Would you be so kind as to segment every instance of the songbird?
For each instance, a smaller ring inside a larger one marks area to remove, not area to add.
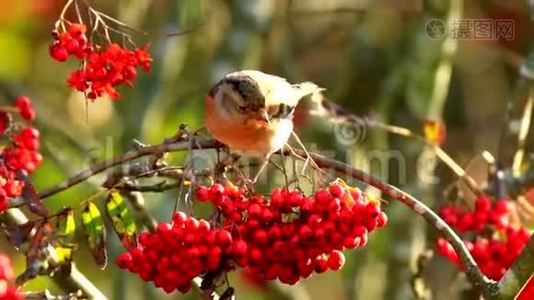
[[[240,155],[258,158],[263,162],[256,177],[251,181],[255,182],[272,154],[285,146],[293,131],[293,113],[300,100],[320,90],[315,84],[308,82],[297,84],[291,84],[284,78],[254,70],[242,70],[225,75],[209,92],[205,104],[205,125],[213,138],[228,146],[231,152]]]

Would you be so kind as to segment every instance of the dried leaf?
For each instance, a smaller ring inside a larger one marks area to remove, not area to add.
[[[18,170],[16,174],[16,178],[24,182],[24,187],[22,192],[21,197],[24,201],[24,202],[28,207],[31,212],[39,216],[44,217],[48,217],[48,212],[42,201],[39,197],[34,186],[28,178],[22,171]]]
[[[222,300],[234,300],[236,299],[235,294],[235,289],[232,287],[228,287],[221,295],[219,299]]]
[[[71,245],[73,241],[76,228],[76,225],[74,217],[74,212],[71,208],[67,208],[57,216],[56,221],[56,225],[58,237],[58,241],[64,246]]]
[[[0,135],[5,135],[10,129],[12,125],[12,118],[10,114],[5,111],[0,111]]]
[[[50,240],[53,233],[53,229],[50,223],[46,220],[41,223],[33,237],[30,245],[26,254],[26,269],[22,274],[17,277],[16,282],[19,286],[22,284],[38,275],[50,273],[50,264],[49,260],[51,255],[50,251]]]
[[[130,249],[137,246],[137,230],[136,225],[132,216],[128,208],[126,203],[118,191],[111,192],[106,201],[106,211],[113,224],[113,228],[119,237],[122,243],[125,248]]]
[[[82,221],[85,234],[88,240],[89,247],[97,265],[102,269],[106,267],[107,257],[105,241],[105,227],[102,218],[101,214],[97,206],[93,203],[89,202],[82,213]]]
[[[442,145],[446,138],[446,127],[444,123],[440,121],[436,121],[426,120],[425,119],[423,129],[425,138],[430,142],[438,146]]]
[[[24,242],[26,242],[31,232],[35,226],[35,221],[29,221],[25,223],[18,225],[3,226],[5,232],[9,240],[16,249],[18,250]]]
[[[530,227],[534,226],[534,189],[530,189],[524,194],[526,195],[521,195],[517,197],[516,205],[516,209],[520,218],[520,222],[524,225],[530,228]]]

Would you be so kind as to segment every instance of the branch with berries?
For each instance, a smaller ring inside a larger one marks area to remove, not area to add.
[[[338,174],[348,177],[351,177],[376,188],[386,195],[405,204],[418,214],[424,217],[426,221],[442,234],[458,256],[459,262],[461,262],[469,279],[473,284],[481,289],[487,297],[499,294],[495,292],[497,284],[486,277],[481,271],[476,262],[471,255],[469,249],[447,223],[447,219],[443,220],[427,206],[410,195],[395,187],[381,181],[360,170],[354,168],[344,163],[316,154],[307,152],[303,150],[294,149],[285,151],[283,155],[294,155],[296,159],[305,159],[309,153],[311,159],[321,168],[334,170]],[[145,163],[134,165],[130,168],[126,168],[127,172],[111,173],[113,180],[105,182],[106,191],[111,191],[115,186],[131,187],[131,178],[140,177],[170,170],[164,166],[159,165],[158,161],[165,153],[179,151],[187,151],[203,149],[221,149],[222,145],[212,140],[200,141],[185,139],[180,139],[177,141],[171,142],[167,141],[161,144],[155,145],[142,145],[115,158],[99,163],[93,165],[88,169],[77,174],[62,183],[38,193],[37,196],[38,201],[54,195],[84,181],[93,176],[113,167],[122,166],[127,166],[130,162],[138,160],[144,157],[149,157]],[[134,256],[138,259],[143,259],[136,247],[133,247],[132,236],[125,239],[127,247],[132,250],[119,258],[117,263],[125,268],[130,269]],[[165,237],[167,230],[173,230],[176,224],[183,224],[192,217],[186,216],[179,214],[174,217],[180,220],[175,220],[171,223],[160,223],[157,228],[155,235],[152,239],[163,238],[158,236],[158,232]],[[342,241],[340,249],[349,248],[362,244],[362,240],[367,240],[362,235],[370,229],[363,222],[360,227],[356,226],[355,228],[365,228],[355,232],[354,238],[348,239],[351,241]],[[327,265],[332,265],[335,270],[338,263],[342,265],[341,261],[343,260],[340,252],[332,252],[324,262]],[[197,200],[205,200],[216,201],[218,193],[217,190],[222,188],[215,185],[210,191],[215,194],[207,197],[204,191],[197,192]],[[214,256],[216,261],[212,262],[212,272],[217,273],[212,275],[216,277],[221,275],[218,267],[223,260],[225,260],[224,251]],[[243,252],[243,249],[239,250],[240,241],[236,244],[231,243],[220,237],[220,250],[227,249],[232,245],[232,251]],[[223,186],[221,192],[225,193],[229,188],[230,192],[229,197],[245,197],[244,191],[231,187]],[[226,211],[226,218],[231,219],[232,210],[225,206],[221,206],[225,201],[220,202],[214,202],[213,204],[221,214]],[[310,206],[323,196],[316,194],[313,201],[292,200],[287,201],[297,201],[294,203],[310,203]],[[184,179],[184,168],[180,167],[180,172],[173,175],[168,174],[164,175],[168,177],[172,176]],[[210,294],[214,292],[215,280],[204,286]],[[182,285],[178,288],[178,286],[166,286],[167,289],[175,288],[181,291],[189,291],[188,285]],[[285,275],[285,281],[289,283],[296,282],[295,275]],[[269,205],[274,205],[272,201],[277,197],[270,196],[270,204],[265,207],[258,210],[258,213],[262,211],[271,209]],[[138,238],[141,245],[145,244],[149,246],[152,245],[141,236],[149,236],[148,234],[142,235]],[[360,192],[351,195],[352,199],[349,203],[354,207],[354,201],[360,197]],[[203,219],[191,219],[194,224],[191,230],[199,230],[196,224]],[[234,233],[230,230],[228,233],[232,240],[242,233]],[[319,267],[322,263],[320,260],[314,262],[314,267],[317,267],[319,271],[324,270]],[[345,192],[339,191],[330,191],[331,195],[337,195],[338,197]],[[197,277],[200,273],[192,271],[191,278],[185,278],[189,281],[193,278]],[[133,272],[139,272],[140,276],[152,279],[146,275],[142,275],[142,270],[132,269]],[[382,223],[378,218],[373,225],[368,225],[373,228]],[[342,185],[344,191],[351,191],[352,188]],[[290,200],[291,196],[285,196],[279,201],[284,202],[286,198]],[[235,263],[236,257],[226,258],[226,259]],[[91,210],[90,206],[86,206],[84,213]],[[310,199],[301,194],[299,199]],[[369,205],[369,200],[365,200],[362,204]],[[215,225],[208,220],[209,228]],[[306,272],[302,274],[307,276],[308,269],[302,267]],[[182,229],[185,230],[189,226],[183,225]],[[161,281],[157,284],[165,288]],[[338,185],[334,185],[334,190],[338,189]],[[382,214],[377,214],[371,211],[378,216],[385,216]],[[117,198],[116,194],[109,198]],[[242,260],[241,265],[247,265]],[[61,212],[55,216],[62,216]],[[120,178],[129,178],[127,181]],[[254,211],[257,209],[251,209],[254,216]],[[263,200],[258,203],[266,203]],[[252,212],[246,210],[249,215]],[[374,205],[368,207],[379,207]],[[307,230],[303,229],[305,235]],[[218,230],[213,233],[217,235]],[[231,220],[238,221],[237,218]],[[263,273],[264,277],[268,273]],[[167,277],[166,281],[171,281]],[[214,280],[217,278],[212,278],[209,280]],[[336,258],[339,259],[335,264]],[[232,263],[229,267],[233,267]],[[333,257],[330,262],[330,257]],[[247,201],[250,202],[249,197]],[[250,244],[245,242],[246,245]]]
[[[427,222],[442,238],[437,239],[437,251],[458,266],[475,288],[486,298],[511,298],[523,288],[533,288],[532,275],[534,270],[533,241],[530,231],[511,219],[514,208],[512,201],[488,197],[474,179],[440,147],[445,135],[444,124],[426,121],[423,134],[370,119],[362,119],[323,99],[319,102],[321,111],[335,123],[361,124],[421,141],[435,151],[437,157],[471,188],[477,198],[473,206],[445,205],[438,213],[408,193],[344,162],[307,151],[297,137],[302,150],[284,146],[293,128],[292,114],[300,99],[321,96],[322,89],[311,83],[290,84],[283,78],[252,70],[229,73],[208,93],[206,125],[213,137],[226,143],[233,150],[261,154],[261,171],[273,153],[292,160],[294,179],[290,180],[284,162],[281,167],[271,161],[285,177],[286,185],[274,188],[267,194],[255,193],[253,185],[258,177],[251,180],[231,154],[220,162],[218,151],[226,147],[215,140],[202,140],[183,126],[174,138],[157,145],[137,144],[134,149],[114,158],[95,164],[59,184],[38,193],[28,177],[41,163],[39,132],[31,126],[35,113],[29,97],[18,97],[14,106],[0,107],[0,132],[7,144],[1,148],[0,173],[0,210],[3,228],[14,248],[25,253],[27,269],[15,279],[15,284],[21,286],[38,276],[51,276],[68,293],[55,298],[75,299],[79,297],[100,298],[105,297],[73,266],[73,254],[78,246],[75,233],[80,230],[97,266],[102,270],[108,263],[107,231],[111,228],[125,249],[114,261],[118,267],[133,273],[167,292],[188,293],[195,285],[205,299],[233,299],[236,293],[227,276],[229,272],[241,270],[261,281],[277,280],[290,286],[317,273],[342,270],[345,263],[344,251],[364,247],[372,233],[385,226],[388,220],[380,199],[346,182],[343,178],[353,179],[380,191],[383,196],[401,202]],[[50,55],[55,61],[77,60],[80,66],[70,74],[66,83],[90,100],[105,96],[115,99],[121,98],[120,86],[133,86],[139,68],[149,73],[152,61],[147,44],[137,48],[132,34],[140,32],[90,6],[86,0],[68,0],[54,26]],[[116,167],[98,191],[74,205],[52,213],[43,205],[43,200],[83,182],[93,176]],[[168,221],[157,222],[143,205],[142,192],[164,192],[176,189],[180,191]],[[207,169],[195,168],[194,153],[211,149],[217,151],[217,164]],[[254,133],[246,137],[256,139],[257,132],[264,133],[265,143],[254,148],[227,132],[240,130]],[[165,161],[165,153],[185,151],[189,157],[183,165],[169,167]],[[23,294],[9,282],[11,275],[0,278],[8,287],[5,294],[16,298]],[[194,205],[207,205],[211,214],[204,216],[194,213]],[[303,177],[314,187],[310,193],[303,190],[299,184]],[[26,292],[28,298],[50,297],[46,292]],[[323,175],[327,169],[341,177],[327,181]],[[264,99],[279,92],[288,98]],[[21,213],[20,207],[27,207],[30,218]],[[302,171],[298,175],[296,162],[302,162]],[[153,179],[160,180],[154,184],[138,184]],[[307,166],[311,168],[312,177],[304,173]],[[0,262],[0,270],[10,270]],[[280,129],[272,124],[285,124]]]
[[[125,31],[132,29],[125,24],[91,7],[86,1],[76,0],[69,0],[64,7],[52,33],[54,40],[50,46],[50,54],[57,62],[63,62],[71,57],[79,61],[80,67],[71,73],[67,81],[68,86],[84,94],[87,99],[94,100],[106,95],[113,99],[118,99],[122,96],[116,88],[123,85],[132,87],[137,75],[137,68],[141,68],[146,72],[150,72],[152,59],[147,50],[148,44],[137,48],[131,34]],[[67,21],[66,16],[69,11],[73,11],[76,16],[76,21]]]
[[[458,253],[462,262],[466,267],[466,273],[472,283],[479,287],[489,290],[492,282],[484,276],[473,259],[468,250],[461,240],[447,224],[440,217],[424,204],[410,195],[395,187],[381,181],[360,170],[354,168],[346,164],[315,154],[311,154],[311,158],[316,162],[319,167],[336,171],[339,174],[354,178],[363,182],[380,190],[386,195],[405,204],[418,214],[422,216],[435,228],[444,235]],[[62,183],[41,192],[40,194],[41,198],[46,198],[84,181],[92,176],[104,171],[109,168],[137,159],[144,156],[157,156],[164,152],[184,151],[188,150],[191,144],[188,140],[171,143],[165,143],[157,145],[146,146],[139,149],[132,150],[116,158],[100,163],[94,165],[89,169],[79,173]],[[222,146],[214,141],[209,140],[192,144],[194,149],[212,149]],[[306,157],[304,151],[293,149],[301,157]]]

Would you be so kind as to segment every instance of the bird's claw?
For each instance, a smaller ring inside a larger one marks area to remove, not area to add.
[[[256,179],[247,178],[243,179],[243,185],[248,192],[252,194],[253,194],[255,189],[255,185],[257,181],[257,179]]]

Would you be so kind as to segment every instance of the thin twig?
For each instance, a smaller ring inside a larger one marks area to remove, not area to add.
[[[61,183],[50,188],[44,190],[39,193],[39,198],[44,199],[80,183],[91,177],[108,169],[145,156],[154,155],[167,152],[183,151],[188,149],[190,143],[187,141],[182,142],[170,143],[164,143],[156,145],[143,147],[139,149],[131,150],[118,157],[107,160],[93,165],[84,171],[80,172]],[[214,148],[218,144],[214,141],[210,140],[203,143],[200,143],[203,148]],[[197,146],[192,147],[197,149]]]
[[[127,181],[122,184],[113,187],[118,190],[125,191],[149,192],[154,192],[159,193],[171,190],[180,188],[181,186],[180,182],[171,182],[163,181],[156,184],[150,185],[138,185]]]
[[[359,126],[363,125],[373,128],[381,129],[389,133],[409,138],[412,138],[421,142],[434,150],[436,157],[452,170],[459,178],[463,180],[466,184],[474,193],[478,195],[482,193],[481,189],[474,178],[473,178],[451,157],[439,146],[425,138],[425,137],[407,128],[382,123],[375,119],[362,117],[356,115],[340,106],[325,99],[321,99],[320,104],[322,107],[313,113],[323,116],[326,116],[330,118],[332,122],[340,124],[344,123],[353,124]]]
[[[110,16],[105,14],[90,7],[89,6],[89,11],[99,18],[101,19],[104,18],[116,24],[125,28],[136,32],[145,35],[149,34],[148,33],[142,30],[131,27],[127,24],[121,21],[111,17]]]

